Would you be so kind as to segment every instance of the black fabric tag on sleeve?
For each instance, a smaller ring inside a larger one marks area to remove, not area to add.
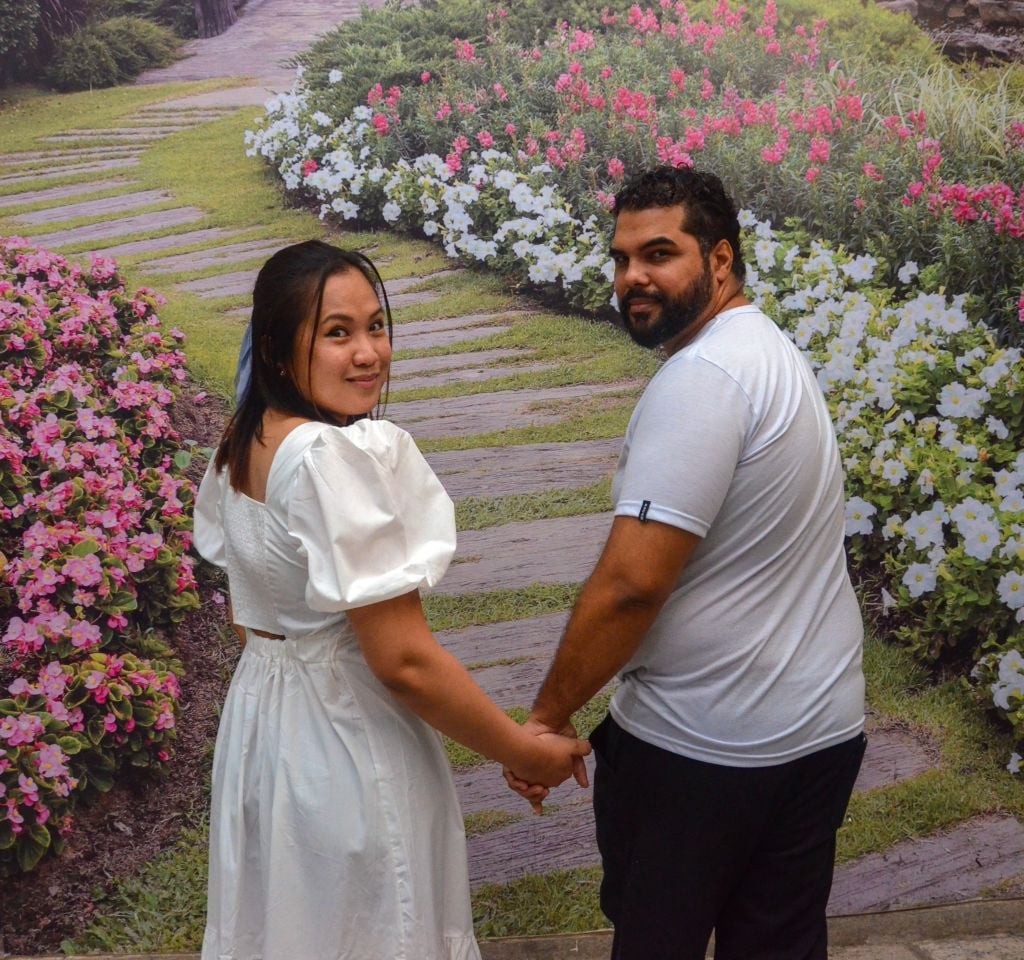
[[[638,515],[639,520],[642,522],[646,522],[648,512],[651,506],[651,501],[647,500],[643,500]]]

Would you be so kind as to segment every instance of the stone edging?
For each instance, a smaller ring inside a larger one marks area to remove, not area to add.
[[[983,937],[995,934],[1019,934],[1024,928],[1024,897],[965,901],[961,903],[834,917],[829,918],[830,946],[839,947],[904,943],[909,942]],[[483,960],[607,960],[611,944],[611,931],[604,930],[578,934],[503,938],[480,941]],[[8,957],[7,960],[158,960],[199,960],[195,953],[153,954],[26,957]]]

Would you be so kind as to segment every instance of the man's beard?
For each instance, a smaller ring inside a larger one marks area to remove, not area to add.
[[[638,290],[629,290],[621,299],[618,308],[626,329],[634,342],[643,347],[656,347],[676,337],[692,325],[710,304],[712,297],[712,284],[709,260],[705,258],[702,273],[694,279],[683,293],[674,298],[664,296],[656,291],[646,292]],[[642,327],[635,326],[630,316],[630,306],[634,299],[643,299],[652,302],[652,310],[661,308],[656,321]]]

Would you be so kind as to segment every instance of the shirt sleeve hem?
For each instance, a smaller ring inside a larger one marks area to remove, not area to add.
[[[644,520],[654,520],[692,533],[702,538],[707,535],[710,525],[699,519],[688,514],[644,500],[631,500],[620,501],[616,506],[614,512],[614,516],[628,516]]]

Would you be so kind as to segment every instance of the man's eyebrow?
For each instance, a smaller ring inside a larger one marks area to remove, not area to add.
[[[639,251],[646,251],[653,248],[664,247],[670,247],[675,248],[678,246],[674,240],[666,236],[657,236],[647,241],[640,245]],[[613,246],[608,250],[612,256],[619,255],[623,255],[623,249]]]

